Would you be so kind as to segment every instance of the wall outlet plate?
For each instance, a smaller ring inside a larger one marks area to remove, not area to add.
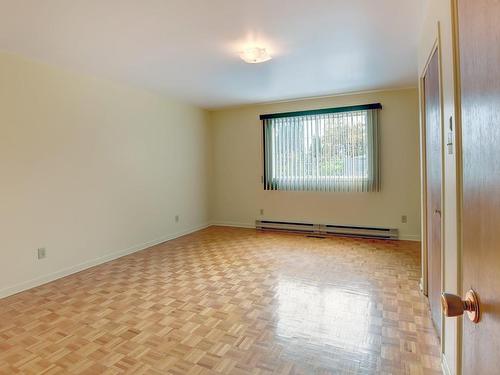
[[[403,223],[407,223],[407,215],[402,215],[401,218],[401,222]]]
[[[44,248],[38,248],[37,251],[37,256],[39,260],[42,259],[46,258],[46,249]]]
[[[175,215],[174,219],[177,224],[179,221],[179,215]]]

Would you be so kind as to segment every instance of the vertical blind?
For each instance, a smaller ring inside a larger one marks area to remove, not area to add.
[[[277,115],[263,115],[264,163],[264,189],[269,190],[295,190],[341,192],[379,192],[380,184],[379,152],[378,147],[379,129],[378,118],[379,108],[327,113],[306,114],[307,112],[295,114],[291,116]]]

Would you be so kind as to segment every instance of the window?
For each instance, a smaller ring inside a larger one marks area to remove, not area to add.
[[[371,192],[379,190],[378,134],[378,114],[381,104],[371,104],[369,105],[300,112],[266,115],[262,115],[264,148],[264,189],[269,190],[297,190],[343,192]]]

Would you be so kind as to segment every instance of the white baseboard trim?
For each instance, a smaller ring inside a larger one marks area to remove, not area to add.
[[[401,235],[400,237],[399,235],[399,240],[413,241],[420,242],[421,240],[421,236],[419,235]]]
[[[255,223],[244,223],[232,222],[219,221],[215,222],[211,222],[210,225],[211,226],[220,226],[229,227],[246,228],[250,228],[255,229]]]
[[[441,362],[442,370],[444,375],[452,375],[452,374],[450,370],[446,357],[443,352],[441,358]]]
[[[204,224],[186,230],[163,236],[160,238],[122,250],[97,258],[45,275],[23,282],[0,289],[0,299],[39,286],[84,270],[110,261],[148,248],[173,239],[201,230],[211,226],[208,224]]]

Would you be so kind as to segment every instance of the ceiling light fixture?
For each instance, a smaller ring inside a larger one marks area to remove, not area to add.
[[[272,58],[266,49],[267,48],[257,47],[250,47],[241,52],[240,56],[245,62],[253,64],[258,63],[260,63],[268,61]]]

